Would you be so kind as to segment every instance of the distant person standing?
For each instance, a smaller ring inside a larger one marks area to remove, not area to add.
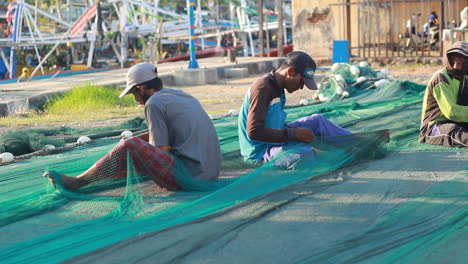
[[[426,38],[429,34],[430,29],[433,28],[434,31],[434,27],[438,27],[438,16],[436,12],[434,11],[433,10],[429,16],[429,21],[424,24],[423,27],[423,33]]]
[[[232,46],[232,44],[231,43],[228,35],[224,35],[222,38],[221,43],[221,47],[224,48],[228,48]]]
[[[422,118],[419,139],[420,142],[429,144],[468,148],[468,42],[464,41],[458,41],[446,52],[446,67],[434,74],[426,89],[423,101]]]

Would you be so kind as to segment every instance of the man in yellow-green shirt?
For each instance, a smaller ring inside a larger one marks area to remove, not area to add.
[[[447,51],[446,56],[446,60],[447,64],[445,69],[439,71],[434,74],[426,89],[423,102],[421,127],[419,141],[424,143],[454,147],[461,147],[468,148],[468,42],[464,41],[459,41],[454,44],[452,48]]]

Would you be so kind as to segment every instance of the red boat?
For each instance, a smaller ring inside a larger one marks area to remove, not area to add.
[[[220,56],[224,55],[226,50],[229,49],[237,49],[242,47],[242,45],[238,45],[228,48],[213,48],[202,50],[200,50],[196,51],[196,58],[198,59],[217,56]],[[191,60],[190,59],[190,55],[191,54],[188,53],[168,58],[158,61],[158,64],[166,62],[185,61]],[[291,44],[283,47],[283,55],[285,55],[293,51],[293,45]],[[274,57],[278,56],[278,49],[276,48],[270,50],[270,57]],[[268,52],[264,52],[264,57],[268,56]]]
[[[236,49],[242,47],[241,45],[237,45],[229,48],[213,48],[202,50],[200,50],[196,51],[196,57],[197,59],[211,57],[223,55],[227,49]],[[190,60],[190,55],[191,54],[188,53],[168,58],[158,61],[158,64],[166,62],[172,62],[184,60]]]

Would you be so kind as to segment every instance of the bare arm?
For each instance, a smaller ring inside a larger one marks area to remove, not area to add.
[[[248,134],[251,139],[266,142],[288,142],[288,133],[287,129],[275,129],[266,127],[266,121],[268,109],[271,101],[271,95],[262,91],[256,89],[251,91],[250,98],[250,105],[248,114],[247,119],[247,130]]]

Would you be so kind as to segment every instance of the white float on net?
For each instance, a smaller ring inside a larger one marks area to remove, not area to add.
[[[13,161],[14,159],[14,155],[12,153],[8,152],[4,152],[0,154],[0,163],[8,163]]]
[[[133,136],[133,132],[129,131],[130,130],[126,130],[122,132],[121,135],[122,138],[129,138]]]
[[[360,71],[358,67],[354,65],[351,65],[350,68],[351,75],[352,74],[357,77],[359,77],[360,73]]]
[[[359,77],[356,81],[358,83],[360,83],[365,81],[368,79],[364,76]]]
[[[385,84],[390,82],[390,81],[386,79],[382,79],[377,81],[373,84],[378,88],[379,88],[383,86]]]
[[[239,110],[235,109],[231,109],[228,111],[228,115],[233,116],[238,116],[239,114]]]
[[[363,61],[359,62],[359,67],[369,67],[369,63],[366,61]]]
[[[45,150],[52,150],[56,148],[54,145],[50,144],[47,144],[43,146],[42,149]]]
[[[91,140],[90,138],[86,136],[81,136],[83,137],[78,138],[77,143],[80,144],[84,144],[90,142]]]
[[[339,68],[340,67],[340,63],[334,63],[331,68],[332,73],[333,72],[336,72]]]

